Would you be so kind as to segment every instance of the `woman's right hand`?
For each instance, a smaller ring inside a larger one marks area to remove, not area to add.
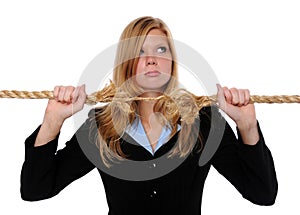
[[[82,110],[87,96],[85,90],[85,85],[77,87],[67,86],[56,86],[53,93],[54,99],[49,100],[45,113],[43,121],[35,142],[34,146],[40,146],[45,144],[52,140],[56,137],[60,130],[65,120],[79,111]]]
[[[51,121],[55,120],[55,121],[63,123],[65,119],[66,119],[73,115],[79,111],[82,110],[87,96],[85,90],[85,85],[84,85],[76,87],[70,86],[56,86],[53,93],[54,99],[50,100],[49,100],[47,108],[46,107],[45,117],[50,117]]]

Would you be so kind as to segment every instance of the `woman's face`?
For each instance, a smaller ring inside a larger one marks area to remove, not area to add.
[[[151,91],[162,92],[163,88],[170,79],[172,70],[172,57],[168,43],[168,39],[164,33],[158,29],[152,29],[147,35],[142,47],[140,51],[140,55],[137,66],[136,75],[135,79],[138,85],[146,91]]]

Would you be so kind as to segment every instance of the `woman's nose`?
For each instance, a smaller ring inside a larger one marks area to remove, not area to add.
[[[147,56],[146,63],[148,65],[156,65],[157,64],[157,60],[156,60],[155,56]]]

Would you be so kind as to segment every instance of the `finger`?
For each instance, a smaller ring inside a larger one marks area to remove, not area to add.
[[[72,99],[72,94],[75,88],[72,86],[67,86],[66,88],[65,86],[65,91],[63,99],[64,99],[64,102],[69,103],[71,103]]]
[[[223,87],[224,93],[225,98],[227,103],[231,104],[232,102],[232,95],[228,88],[227,87]]]
[[[240,98],[239,97],[239,91],[235,88],[231,88],[230,91],[232,98],[230,103],[233,105],[237,106],[238,105],[239,105]]]
[[[72,103],[74,104],[76,101],[77,103],[79,92],[80,87],[78,85],[73,92],[71,96],[72,96]]]
[[[245,98],[245,105],[248,105],[250,102],[250,92],[247,88],[245,91],[245,96],[244,94]]]
[[[240,90],[242,89],[238,90],[239,101],[237,105],[240,107],[244,105],[245,105],[245,90]]]
[[[65,88],[64,86],[60,86],[58,90],[58,94],[57,99],[58,101],[63,103],[64,100]]]
[[[54,99],[56,99],[57,100],[60,86],[55,86],[53,93]]]

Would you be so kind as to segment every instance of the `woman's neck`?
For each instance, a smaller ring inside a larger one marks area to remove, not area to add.
[[[140,117],[141,122],[148,139],[149,142],[153,151],[154,152],[160,136],[162,131],[163,126],[157,117],[153,110],[155,105],[156,101],[151,100],[148,100],[144,101],[139,101],[138,106],[138,113]]]
[[[151,101],[147,100],[149,101],[140,101],[138,107],[138,113],[142,121],[148,121],[150,116],[152,115],[154,111],[153,110],[155,103],[155,101]]]

